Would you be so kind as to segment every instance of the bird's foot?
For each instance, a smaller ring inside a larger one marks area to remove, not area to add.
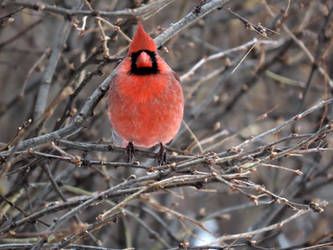
[[[133,162],[133,160],[135,157],[135,151],[134,146],[132,142],[129,142],[126,148],[127,152],[128,160],[129,163]]]
[[[162,165],[167,163],[167,152],[164,145],[161,142],[160,144],[160,149],[157,155],[157,160],[159,165]]]

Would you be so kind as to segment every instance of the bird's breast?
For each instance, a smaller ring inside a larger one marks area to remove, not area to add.
[[[159,96],[163,95],[167,92],[169,88],[173,88],[172,87],[171,79],[169,77],[161,75],[160,76],[152,75],[147,76],[133,75],[125,75],[122,80],[120,80],[117,86],[118,91],[120,96],[125,99],[130,99],[135,103],[140,103],[151,102]]]

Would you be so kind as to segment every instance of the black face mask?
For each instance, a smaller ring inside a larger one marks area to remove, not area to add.
[[[156,59],[156,55],[155,52],[147,50],[140,50],[131,54],[131,67],[130,72],[131,74],[140,75],[144,75],[157,74],[159,71]],[[142,52],[143,52],[147,53],[150,57],[152,63],[152,67],[140,67],[138,68],[136,64],[137,59]]]

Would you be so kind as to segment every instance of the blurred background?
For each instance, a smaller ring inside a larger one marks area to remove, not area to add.
[[[91,249],[117,248],[154,249],[202,248],[213,249],[292,249],[312,246],[316,249],[333,247],[333,203],[332,195],[333,181],[332,132],[330,126],[332,119],[333,59],[332,52],[333,38],[333,1],[243,0],[224,1],[210,0],[159,0],[29,1],[0,1],[0,122],[1,204],[0,246],[17,249],[28,248],[44,239],[43,248],[59,247]],[[107,98],[99,98],[78,130],[64,137],[23,148],[15,148],[23,141],[68,127],[89,98],[125,55],[129,43],[115,26],[132,39],[138,19],[142,19],[146,31],[154,38],[186,19],[188,15],[193,16],[188,27],[180,23],[180,30],[160,46],[159,53],[181,78],[185,101],[184,123],[176,137],[168,147],[169,161],[174,166],[159,167],[154,157],[158,149],[137,149],[136,159],[140,164],[126,164],[126,150],[111,147],[111,128],[108,117]],[[60,225],[54,226],[59,218],[92,197],[121,183],[125,184],[113,192],[84,208]],[[107,220],[99,220],[97,216],[121,202],[125,203]],[[149,184],[164,180],[166,184],[150,188]],[[311,113],[295,116],[311,108]],[[138,189],[143,192],[129,199]],[[168,174],[153,177],[164,170]],[[327,105],[317,103],[327,99]],[[276,127],[284,123],[284,128]]]

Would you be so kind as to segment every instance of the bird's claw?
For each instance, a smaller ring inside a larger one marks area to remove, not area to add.
[[[167,152],[163,144],[161,142],[160,144],[160,149],[157,155],[157,160],[159,165],[162,165],[167,163]]]
[[[132,142],[129,142],[126,148],[127,152],[128,160],[129,163],[133,162],[133,160],[135,157],[135,151],[134,146]]]

